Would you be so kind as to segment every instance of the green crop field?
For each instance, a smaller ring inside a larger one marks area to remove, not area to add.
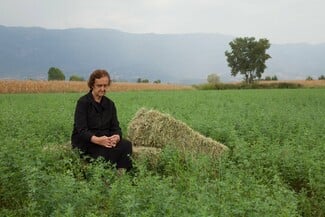
[[[148,157],[135,160],[135,170],[130,173],[119,177],[111,166],[99,160],[90,164],[85,163],[68,145],[72,128],[75,103],[82,94],[77,93],[27,94],[0,94],[0,216],[176,216],[245,216],[249,217],[274,216],[300,216],[321,217],[325,215],[325,89],[280,89],[268,90],[241,90],[207,91],[190,90],[176,91],[149,91],[115,92],[106,94],[116,102],[120,122],[125,136],[127,136],[127,126],[138,109],[143,107],[156,109],[184,122],[195,130],[228,146],[230,151],[218,159],[198,153],[182,152],[174,147],[166,145],[155,162]]]

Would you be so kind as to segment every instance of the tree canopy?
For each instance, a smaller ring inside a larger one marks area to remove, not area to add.
[[[266,64],[265,63],[267,59],[271,58],[271,56],[265,52],[270,46],[270,42],[266,39],[261,39],[257,41],[254,37],[246,37],[242,38],[237,38],[230,42],[231,51],[224,51],[227,58],[228,65],[231,69],[231,75],[235,76],[239,73],[243,75],[246,83],[252,83],[256,77],[260,79],[266,68]]]
[[[211,73],[213,74],[209,74],[207,77],[207,79],[208,83],[213,84],[220,83],[220,77],[215,73]]]
[[[63,72],[58,68],[54,67],[51,67],[48,72],[48,78],[49,82],[51,80],[65,80],[65,76]]]

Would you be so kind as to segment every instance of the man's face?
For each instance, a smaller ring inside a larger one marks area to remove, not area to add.
[[[108,87],[109,81],[108,77],[104,76],[106,77],[103,77],[99,79],[95,79],[95,81],[92,92],[93,92],[94,96],[99,97],[101,97],[105,95],[106,91],[106,90]]]

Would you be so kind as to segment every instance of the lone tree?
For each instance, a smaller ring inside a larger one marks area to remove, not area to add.
[[[261,39],[257,42],[254,37],[246,37],[242,38],[237,38],[230,42],[231,51],[224,51],[227,58],[228,65],[231,69],[231,75],[235,76],[239,73],[245,76],[245,83],[252,83],[256,77],[260,79],[263,73],[266,68],[265,61],[271,57],[266,51],[270,46],[270,42],[266,39]]]
[[[48,81],[55,80],[65,80],[65,76],[63,72],[58,68],[54,67],[51,67],[48,72]]]

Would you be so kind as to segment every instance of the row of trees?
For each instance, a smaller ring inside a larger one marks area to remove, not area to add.
[[[65,76],[63,72],[59,68],[55,67],[51,67],[48,72],[48,79],[49,81],[58,80],[65,80]],[[70,75],[69,81],[84,81],[84,78],[76,75],[72,75],[71,77]],[[149,81],[148,79],[144,79],[138,78],[137,81],[137,83],[149,83]],[[155,83],[161,83],[161,80],[156,80],[152,82]]]
[[[323,75],[322,75],[318,77],[318,80],[325,80],[325,76]],[[314,80],[313,77],[309,76],[305,79],[308,81],[309,80]]]
[[[48,79],[49,81],[58,80],[65,80],[65,76],[63,72],[58,68],[54,67],[51,67],[48,72]],[[76,75],[72,75],[71,77],[70,75],[69,81],[84,81],[84,78]]]
[[[147,79],[138,78],[137,81],[137,83],[148,83],[151,82]],[[159,84],[160,82],[161,84],[161,80],[158,79],[158,80],[153,81],[153,83]]]
[[[267,81],[277,81],[278,79],[276,75],[272,76],[273,77],[270,76],[266,76],[264,80]]]

